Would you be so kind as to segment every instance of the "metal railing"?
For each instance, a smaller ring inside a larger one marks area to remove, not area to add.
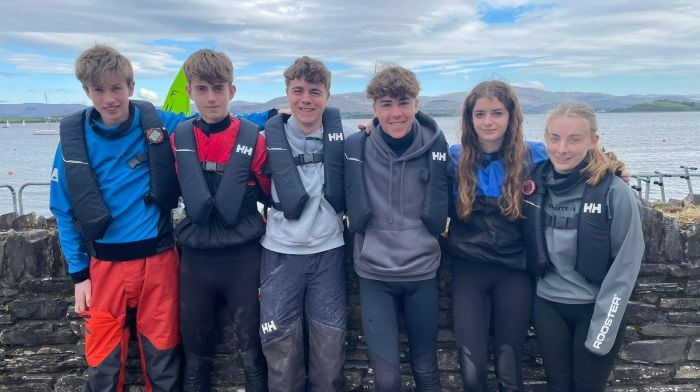
[[[19,187],[18,194],[18,205],[19,215],[23,215],[23,201],[22,196],[24,189],[28,186],[48,186],[51,184],[48,182],[29,182],[23,184]]]
[[[16,215],[18,213],[17,200],[17,194],[16,192],[12,186],[7,184],[0,184],[0,188],[6,188],[10,191],[12,198],[12,203],[13,211]]]
[[[661,200],[662,202],[666,202],[666,198],[664,184],[664,178],[677,178],[686,180],[688,190],[688,194],[693,194],[693,188],[691,179],[694,177],[700,177],[700,173],[696,172],[698,168],[683,165],[679,167],[684,170],[681,172],[666,172],[656,171],[648,173],[634,173],[629,177],[636,178],[637,184],[632,186],[639,194],[640,198],[644,198],[645,200],[649,200],[649,196],[651,185],[658,185],[660,190]]]

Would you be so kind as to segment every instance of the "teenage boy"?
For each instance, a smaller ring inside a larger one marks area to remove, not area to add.
[[[346,310],[342,213],[344,208],[343,173],[343,151],[344,131],[338,110],[326,107],[330,96],[331,74],[322,62],[305,56],[296,60],[284,73],[288,101],[292,116],[281,114],[266,121],[265,130],[272,177],[272,207],[269,212],[266,233],[263,239],[260,298],[261,317],[260,332],[268,368],[270,391],[344,391],[344,349],[346,325]],[[308,335],[308,389],[304,353],[304,327]]]
[[[209,377],[215,345],[215,329],[218,304],[225,305],[233,320],[245,376],[247,392],[267,392],[267,371],[258,332],[259,320],[259,307],[257,295],[260,270],[260,239],[265,231],[265,225],[257,207],[257,201],[270,196],[270,178],[261,172],[267,164],[267,154],[264,137],[254,123],[230,116],[228,106],[237,91],[233,83],[233,65],[225,53],[202,49],[190,55],[183,66],[187,81],[186,91],[197,107],[200,117],[180,124],[173,135],[178,173],[186,215],[175,227],[175,235],[182,250],[180,271],[181,331],[185,356],[184,392],[209,391]]]
[[[172,232],[171,209],[175,207],[180,193],[169,135],[185,116],[157,110],[150,103],[128,99],[134,92],[133,69],[128,59],[109,46],[96,45],[81,53],[76,62],[75,74],[94,106],[63,118],[60,125],[61,141],[57,149],[51,176],[50,208],[57,220],[61,248],[75,286],[75,311],[85,318],[85,353],[89,369],[85,391],[123,390],[125,367],[131,325],[135,323],[142,361],[146,391],[175,391],[179,389],[179,315],[178,276],[179,260]]]
[[[436,273],[441,257],[438,235],[444,230],[448,211],[449,173],[447,141],[435,121],[417,110],[419,85],[414,73],[400,66],[391,66],[377,73],[366,88],[367,97],[372,100],[375,117],[370,135],[361,132],[347,138],[345,145],[346,195],[349,229],[355,233],[353,254],[355,270],[359,277],[363,330],[374,375],[374,391],[397,391],[401,389],[398,329],[399,309],[403,309],[410,352],[411,367],[417,391],[440,391],[440,382],[437,363],[438,309],[438,288]]]

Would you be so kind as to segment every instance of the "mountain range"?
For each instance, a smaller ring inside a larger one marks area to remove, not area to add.
[[[533,88],[521,87],[514,87],[521,103],[524,113],[543,113],[553,108],[561,102],[574,100],[587,102],[600,112],[605,112],[623,109],[628,109],[634,106],[658,100],[666,100],[680,102],[700,102],[700,94],[688,95],[629,95],[621,96],[590,92],[552,92]],[[59,117],[83,109],[84,105],[72,104],[54,104],[27,103],[23,104],[0,104],[0,117],[26,117],[30,118]],[[421,111],[435,115],[458,115],[464,100],[469,92],[457,92],[433,96],[419,96]],[[363,93],[332,94],[330,105],[340,108],[343,114],[360,116],[367,115],[372,112],[371,103]],[[282,96],[265,102],[234,101],[230,104],[230,108],[233,113],[237,113],[267,110],[274,107],[280,108],[288,106],[286,97]]]

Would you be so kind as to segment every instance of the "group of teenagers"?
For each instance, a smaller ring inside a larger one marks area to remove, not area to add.
[[[468,95],[462,108],[460,144],[449,146],[436,121],[418,110],[419,83],[414,72],[393,64],[375,72],[366,90],[375,118],[360,131],[343,127],[339,110],[329,107],[331,74],[322,62],[303,55],[284,72],[290,114],[272,111],[232,116],[228,107],[236,92],[231,61],[224,53],[202,48],[185,61],[186,91],[199,112],[193,116],[163,111],[146,102],[130,99],[135,87],[130,61],[110,46],[95,45],[77,57],[75,74],[93,105],[61,120],[59,143],[51,176],[50,208],[57,220],[61,248],[75,286],[75,311],[85,319],[85,351],[88,367],[85,391],[122,391],[130,331],[136,330],[146,391],[208,391],[215,350],[217,310],[227,309],[232,319],[248,391],[345,391],[346,302],[345,245],[350,247],[359,284],[362,326],[376,391],[401,391],[399,318],[403,316],[416,391],[441,391],[437,354],[439,307],[437,271],[444,251],[451,259],[454,328],[464,391],[487,391],[490,344],[499,391],[523,391],[522,353],[531,320],[537,330],[549,391],[603,391],[625,333],[625,308],[638,275],[644,248],[638,199],[619,177],[623,167],[601,151],[594,109],[583,103],[564,103],[549,113],[544,134],[545,144],[524,141],[522,111],[512,87],[498,80],[479,83]],[[172,210],[185,208],[173,219]]]

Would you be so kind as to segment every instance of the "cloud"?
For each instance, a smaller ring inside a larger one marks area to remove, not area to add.
[[[519,87],[532,88],[542,90],[546,89],[545,88],[544,84],[538,81],[529,81],[531,82],[523,83],[512,83],[513,86]]]
[[[154,92],[145,88],[140,88],[139,91],[139,97],[145,100],[153,102],[158,102],[159,100],[158,94]]]

